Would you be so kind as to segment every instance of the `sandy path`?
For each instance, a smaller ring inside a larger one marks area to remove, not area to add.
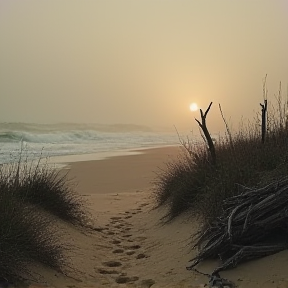
[[[197,223],[186,215],[180,217],[169,224],[163,226],[159,220],[165,214],[163,208],[154,210],[151,195],[152,180],[156,177],[156,172],[165,167],[165,162],[179,154],[179,148],[165,148],[148,150],[139,155],[114,157],[106,160],[70,163],[70,176],[78,183],[77,190],[86,200],[95,220],[95,224],[98,230],[90,232],[78,230],[71,226],[64,223],[59,223],[59,228],[63,233],[63,241],[72,245],[67,254],[71,259],[71,265],[74,269],[67,270],[67,277],[43,267],[37,267],[42,283],[30,287],[78,288],[113,287],[140,287],[144,288],[171,287],[186,287],[195,288],[208,287],[208,278],[185,269],[188,262],[193,256],[196,251],[190,251],[191,234],[197,230]],[[232,280],[241,288],[277,288],[288,288],[288,255],[287,250],[274,255],[240,265],[234,269],[221,273],[221,276]],[[218,264],[212,261],[207,261],[198,268],[205,272],[210,273]]]

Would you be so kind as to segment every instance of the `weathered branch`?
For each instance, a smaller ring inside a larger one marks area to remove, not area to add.
[[[201,108],[200,110],[201,118],[201,122],[197,119],[195,118],[196,121],[202,130],[204,134],[208,144],[209,152],[210,150],[211,160],[212,160],[211,162],[214,166],[216,163],[216,156],[215,147],[213,141],[209,132],[206,125],[206,118],[209,111],[213,102],[212,101],[203,115],[203,112]]]
[[[265,99],[263,104],[260,103],[261,108],[262,112],[261,110],[262,120],[262,142],[264,145],[266,134],[266,122],[267,106],[267,99]]]

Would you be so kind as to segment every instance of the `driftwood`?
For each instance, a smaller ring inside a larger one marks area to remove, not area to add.
[[[198,235],[197,242],[194,248],[199,247],[199,254],[191,260],[187,268],[189,270],[196,270],[196,266],[202,261],[209,258],[219,258],[222,264],[213,271],[212,275],[216,275],[223,270],[234,267],[240,262],[273,254],[288,248],[288,178],[286,178],[259,189],[252,189],[242,186],[243,192],[238,195],[226,199],[223,204],[223,214],[205,231]]]

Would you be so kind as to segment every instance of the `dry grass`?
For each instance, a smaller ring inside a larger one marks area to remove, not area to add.
[[[40,263],[61,272],[65,270],[68,266],[69,261],[65,259],[64,252],[71,248],[61,240],[60,234],[55,223],[58,217],[74,225],[86,225],[88,217],[85,211],[84,203],[81,199],[73,190],[67,175],[52,169],[46,165],[40,165],[40,161],[35,165],[26,161],[22,162],[20,157],[19,163],[9,164],[5,164],[0,167],[0,269],[0,275],[10,280],[20,279],[23,275],[29,275],[31,264]]]
[[[6,185],[7,189],[14,190],[13,195],[23,201],[39,207],[69,223],[85,226],[88,221],[88,213],[85,207],[85,203],[81,197],[75,192],[74,188],[75,184],[72,180],[68,178],[68,174],[60,170],[53,169],[45,162],[42,163],[41,159],[36,163],[29,163],[26,161],[19,161],[18,163],[14,163],[2,165],[0,173],[0,185]]]
[[[65,245],[60,240],[58,231],[54,228],[52,219],[44,216],[35,206],[29,205],[13,196],[14,191],[6,188],[1,185],[0,204],[0,265],[1,276],[5,277],[11,281],[16,279],[20,276],[29,274],[29,265],[35,262],[40,262],[60,272],[65,265],[65,260],[62,253],[65,249]]]
[[[256,119],[254,124],[241,125],[239,131],[232,136],[229,130],[225,136],[218,139],[215,144],[217,159],[216,165],[212,165],[209,161],[207,148],[205,143],[201,143],[195,144],[189,141],[182,142],[183,146],[183,152],[178,159],[168,163],[166,169],[159,172],[155,182],[156,186],[155,190],[155,194],[157,205],[167,205],[168,211],[164,219],[169,221],[187,210],[203,219],[204,226],[208,225],[216,219],[223,211],[223,200],[230,196],[237,195],[241,191],[241,185],[255,188],[286,176],[288,172],[288,130],[284,120],[279,121],[278,117],[284,117],[282,112],[277,114],[274,109],[274,114],[269,113],[269,124],[265,144],[261,143],[261,128]]]

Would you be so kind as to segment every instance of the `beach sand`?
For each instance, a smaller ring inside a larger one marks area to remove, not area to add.
[[[141,154],[128,156],[119,156],[101,160],[76,162],[68,164],[69,176],[77,184],[76,191],[85,199],[94,219],[95,231],[88,231],[77,229],[65,223],[59,223],[59,228],[63,233],[63,240],[70,245],[67,254],[71,262],[71,268],[67,269],[66,276],[43,267],[37,267],[38,282],[43,283],[30,285],[30,288],[45,287],[83,288],[106,287],[141,287],[145,288],[170,287],[208,287],[208,277],[186,270],[186,265],[197,251],[191,250],[191,235],[197,231],[197,221],[188,215],[184,215],[165,225],[160,220],[165,213],[165,208],[154,209],[152,188],[158,172],[166,167],[166,163],[180,154],[180,147],[166,147],[143,150]],[[221,276],[233,281],[240,287],[247,288],[264,287],[288,287],[288,255],[287,250],[277,254],[257,260],[244,263],[233,269],[221,273]],[[198,267],[202,272],[211,273],[218,263],[214,261],[207,261]]]

